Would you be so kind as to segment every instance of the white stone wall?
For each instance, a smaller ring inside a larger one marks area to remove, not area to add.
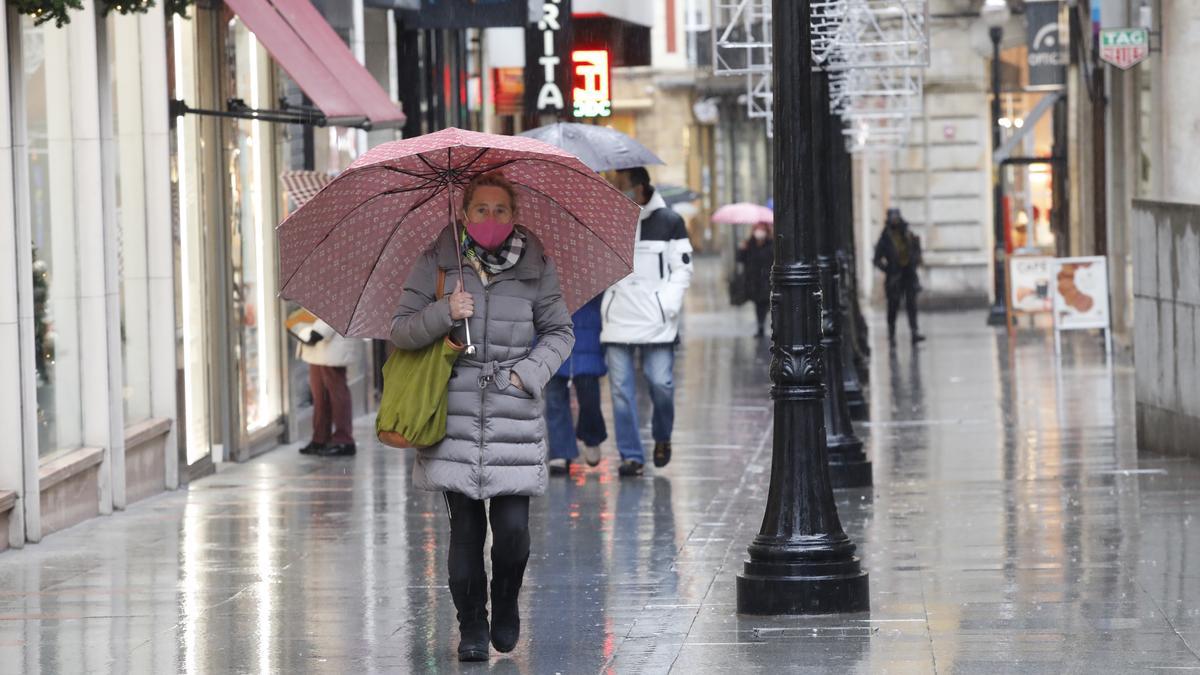
[[[1163,162],[1162,198],[1166,200],[1200,204],[1200,137],[1200,88],[1196,72],[1200,57],[1200,2],[1167,2],[1157,3],[1161,8],[1162,52],[1156,63],[1161,69],[1158,96]]]
[[[1200,368],[1200,205],[1135,200],[1133,206],[1134,256],[1134,337],[1138,439],[1139,451],[1200,456],[1200,446],[1194,442],[1200,432],[1200,379],[1195,376]]]
[[[914,120],[910,147],[890,158],[891,171],[878,176],[891,184],[887,195],[877,200],[862,227],[872,236],[860,236],[860,254],[868,259],[882,224],[883,211],[889,206],[898,207],[923,241],[926,267],[922,274],[926,303],[984,304],[990,292],[991,195],[990,190],[990,135],[988,119],[988,62],[975,50],[973,30],[976,19],[946,18],[931,21],[931,64],[925,73],[925,115]],[[959,11],[959,3],[935,0],[930,6],[933,13]],[[862,292],[878,296],[881,279],[872,274],[874,285],[864,283]],[[867,163],[877,169],[886,163],[868,156]]]

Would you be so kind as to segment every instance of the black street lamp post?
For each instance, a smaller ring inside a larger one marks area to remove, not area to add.
[[[869,406],[865,396],[865,384],[870,373],[864,368],[860,370],[858,346],[861,315],[858,302],[857,257],[854,214],[853,165],[850,153],[844,143],[836,116],[830,116],[835,126],[833,148],[836,154],[836,160],[832,172],[835,187],[834,210],[840,235],[837,241],[839,265],[842,271],[840,300],[842,321],[840,335],[844,388],[851,420],[860,421],[869,419]]]
[[[822,303],[821,274],[817,263],[819,227],[826,215],[818,201],[813,178],[822,170],[822,154],[814,142],[814,129],[825,122],[814,96],[820,83],[812,75],[810,0],[773,0],[774,87],[776,236],[775,263],[772,269],[772,397],[774,401],[772,464],[768,496],[761,529],[748,548],[749,558],[737,580],[737,612],[758,615],[841,613],[869,609],[868,578],[838,517],[829,475],[824,418],[824,347],[822,343]]]
[[[845,192],[839,189],[843,173],[840,169],[844,150],[839,119],[830,109],[827,72],[820,72],[812,75],[815,82],[814,111],[822,123],[813,126],[815,153],[820,159],[818,170],[814,172],[815,210],[820,215],[815,223],[817,230],[817,258],[824,304],[822,315],[822,343],[825,359],[825,383],[824,418],[831,479],[834,489],[872,486],[872,468],[863,451],[863,444],[854,432],[846,393],[842,346],[845,318],[841,288],[839,253],[843,239],[844,215],[850,205],[845,202]]]
[[[1006,251],[1002,180],[1002,166],[993,164],[993,215],[994,249],[993,261],[994,271],[994,301],[988,316],[988,325],[1003,326],[1007,322],[1006,296]],[[1001,125],[1001,43],[1003,35],[1003,27],[1010,15],[1006,0],[986,0],[980,14],[988,26],[993,49],[991,69],[991,87],[992,91],[991,114],[993,154],[999,151],[1003,141]]]

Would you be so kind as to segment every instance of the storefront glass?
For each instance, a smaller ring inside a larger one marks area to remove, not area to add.
[[[182,370],[183,394],[183,421],[186,465],[193,466],[210,454],[212,443],[209,382],[209,326],[206,242],[204,197],[205,179],[202,162],[200,137],[202,117],[191,115],[176,118],[171,141],[171,175],[176,218],[173,230],[177,259],[176,306],[177,310],[178,362]],[[196,66],[198,53],[194,21],[172,16],[171,25],[172,74],[175,98],[188,101],[195,100],[199,89]]]
[[[81,445],[82,420],[80,394],[79,330],[79,299],[73,190],[74,180],[71,135],[71,96],[67,32],[51,25],[36,27],[31,17],[20,16],[20,42],[24,104],[30,228],[32,238],[34,327],[39,456]]]
[[[276,181],[274,168],[273,135],[276,125],[254,120],[238,120],[228,122],[226,156],[230,193],[227,203],[234,296],[234,315],[239,321],[240,338],[236,346],[243,429],[250,434],[276,421],[282,412],[280,338],[274,234]],[[254,36],[239,19],[230,21],[226,45],[233,95],[255,108],[268,108],[274,105],[270,60]]]
[[[123,400],[126,425],[146,420],[151,416],[150,387],[150,358],[148,277],[144,188],[145,184],[142,138],[140,55],[137,16],[111,12],[105,21],[109,94],[111,109],[111,130],[106,131],[106,142],[111,144],[110,155],[115,161],[115,201],[119,248],[119,274],[121,301],[121,336],[123,371]]]

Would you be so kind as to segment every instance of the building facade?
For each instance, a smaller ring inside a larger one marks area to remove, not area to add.
[[[0,361],[0,548],[22,545],[90,517],[105,514],[214,470],[222,461],[241,461],[280,443],[306,437],[310,407],[305,374],[282,328],[289,306],[278,298],[275,225],[295,206],[279,179],[289,169],[338,173],[369,145],[399,137],[399,130],[292,124],[229,114],[228,99],[237,99],[250,109],[275,110],[281,97],[300,107],[313,104],[262,42],[228,5],[199,1],[183,16],[165,14],[160,2],[143,13],[100,12],[101,3],[86,3],[60,28],[7,7],[0,51],[4,95],[0,98],[0,202],[7,211],[0,225],[0,344],[9,356]],[[393,101],[398,77],[393,8],[364,6],[361,2],[317,4],[332,27]],[[360,363],[350,369],[356,412],[374,407],[376,353],[364,343]]]

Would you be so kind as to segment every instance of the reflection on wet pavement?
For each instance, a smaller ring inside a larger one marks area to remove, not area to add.
[[[680,364],[675,460],[642,480],[617,480],[611,443],[601,468],[575,471],[533,504],[533,554],[523,595],[524,637],[516,652],[470,668],[453,661],[457,636],[444,568],[447,523],[441,498],[410,488],[410,455],[367,445],[354,460],[307,459],[288,447],[110,517],[95,520],[0,557],[0,672],[562,672],[1142,672],[1158,668],[1200,668],[1200,571],[1186,561],[1200,559],[1200,464],[1184,460],[1137,458],[1132,417],[1132,369],[1107,365],[1098,341],[1077,335],[1057,369],[1050,340],[1027,334],[1012,347],[976,314],[926,316],[927,343],[890,352],[877,340],[871,379],[873,422],[858,427],[875,467],[875,489],[838,492],[840,515],[871,574],[871,614],[808,618],[740,618],[734,614],[734,579],[761,518],[770,452],[767,359],[747,314],[736,320],[703,285],[691,299]],[[370,420],[363,419],[358,438],[367,439]]]

